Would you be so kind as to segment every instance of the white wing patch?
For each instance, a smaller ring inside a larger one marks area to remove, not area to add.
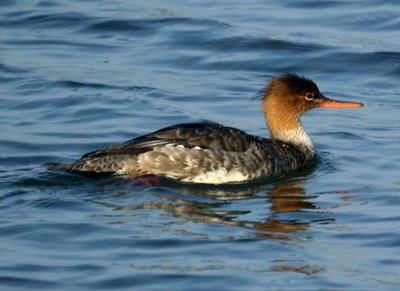
[[[223,168],[213,171],[211,171],[196,175],[196,176],[189,177],[185,179],[182,179],[183,182],[202,183],[211,184],[219,184],[233,182],[239,182],[243,181],[248,180],[248,176],[244,175],[238,171],[236,170],[231,171],[227,171],[227,170]]]
[[[162,140],[152,140],[150,141],[144,142],[136,144],[135,147],[138,148],[147,148],[145,147],[153,148],[159,146],[164,146],[177,145],[168,141]]]

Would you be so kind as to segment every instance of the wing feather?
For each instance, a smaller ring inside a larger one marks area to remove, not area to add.
[[[256,137],[247,134],[243,131],[213,123],[192,123],[188,124],[180,124],[167,127],[146,135],[141,136],[120,144],[115,145],[96,151],[88,153],[81,158],[115,154],[122,154],[137,155],[151,150],[155,147],[167,145],[182,146],[189,148],[196,148],[241,152],[246,151],[250,144],[256,140]]]

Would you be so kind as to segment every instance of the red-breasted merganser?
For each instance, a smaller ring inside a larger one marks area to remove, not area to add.
[[[316,108],[351,108],[362,107],[363,103],[337,101],[324,97],[320,92],[316,84],[309,79],[292,74],[287,73],[271,79],[262,94],[262,109],[270,134],[270,139],[247,134],[241,130],[212,123],[195,123],[174,125],[133,139],[126,142],[88,153],[78,160],[69,164],[53,164],[51,168],[86,174],[113,174],[134,176],[153,175],[171,178],[185,182],[215,184],[244,182],[268,175],[288,173],[301,167],[314,158],[315,154],[314,144],[304,130],[299,117],[306,111]]]

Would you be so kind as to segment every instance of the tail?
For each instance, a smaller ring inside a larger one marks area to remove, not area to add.
[[[58,171],[71,173],[94,178],[105,177],[114,174],[113,172],[101,172],[83,171],[75,170],[71,168],[71,164],[53,163],[47,163],[43,165],[46,166],[48,170],[54,171]]]
[[[66,171],[70,170],[69,164],[55,163],[47,163],[43,165],[46,166],[48,170],[57,171]]]

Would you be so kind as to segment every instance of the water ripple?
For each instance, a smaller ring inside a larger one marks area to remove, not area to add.
[[[238,1],[232,6],[223,1],[201,2],[154,1],[138,3],[124,0],[114,1],[22,1],[4,0],[0,13],[0,81],[0,122],[0,230],[2,254],[0,288],[41,289],[194,289],[261,289],[267,286],[272,289],[370,289],[379,290],[396,288],[400,278],[397,252],[399,220],[398,140],[400,136],[398,108],[400,61],[397,39],[399,20],[396,13],[400,5],[394,0],[342,1],[281,1],[277,3]],[[212,186],[183,184],[167,179],[124,179],[113,177],[85,177],[47,170],[45,163],[69,162],[88,152],[176,123],[210,120],[265,136],[267,132],[258,104],[250,101],[270,77],[286,71],[302,74],[316,80],[322,92],[328,96],[364,102],[366,106],[359,110],[316,110],[303,117],[304,126],[314,139],[320,154],[316,163],[291,175],[279,176],[239,185]]]

